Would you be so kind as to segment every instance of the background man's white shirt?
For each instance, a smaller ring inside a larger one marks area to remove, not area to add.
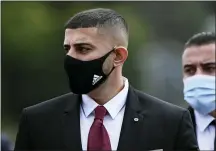
[[[198,112],[195,109],[194,114],[195,112],[196,126],[197,137],[198,145],[200,150],[214,150],[214,146],[215,132],[215,127],[212,125],[209,124],[215,119],[212,116],[208,115],[203,115]]]

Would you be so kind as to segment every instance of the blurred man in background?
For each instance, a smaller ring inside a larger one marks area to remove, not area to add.
[[[195,35],[187,41],[183,54],[182,58],[183,70],[184,92],[184,99],[190,104],[189,111],[190,111],[196,134],[198,143],[200,150],[216,150],[216,140],[215,135],[216,119],[215,121],[216,115],[215,83],[216,67],[215,52],[215,44],[216,38],[214,33],[203,32]]]
[[[114,10],[98,8],[84,11],[76,14],[66,23],[65,30],[64,48],[66,52],[64,66],[69,79],[70,88],[72,92],[33,106],[24,109],[20,123],[16,141],[15,150],[89,150],[87,151],[96,150],[119,150],[126,151],[162,149],[173,150],[197,150],[197,145],[193,127],[189,112],[182,108],[170,104],[148,95],[137,90],[130,86],[128,79],[122,75],[122,71],[123,65],[128,56],[128,39],[129,35],[128,26],[124,18]]]

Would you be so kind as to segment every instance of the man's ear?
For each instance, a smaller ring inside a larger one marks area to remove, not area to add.
[[[117,47],[115,47],[114,53],[115,51],[114,65],[115,67],[121,65],[123,65],[126,60],[128,56],[128,51],[125,47],[121,46]]]

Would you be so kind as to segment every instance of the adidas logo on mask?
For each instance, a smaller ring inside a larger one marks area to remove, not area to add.
[[[95,85],[103,76],[94,75],[92,83],[92,85]]]

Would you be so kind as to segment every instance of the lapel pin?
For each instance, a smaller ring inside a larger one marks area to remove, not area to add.
[[[134,121],[137,122],[140,120],[138,118],[134,118]]]

